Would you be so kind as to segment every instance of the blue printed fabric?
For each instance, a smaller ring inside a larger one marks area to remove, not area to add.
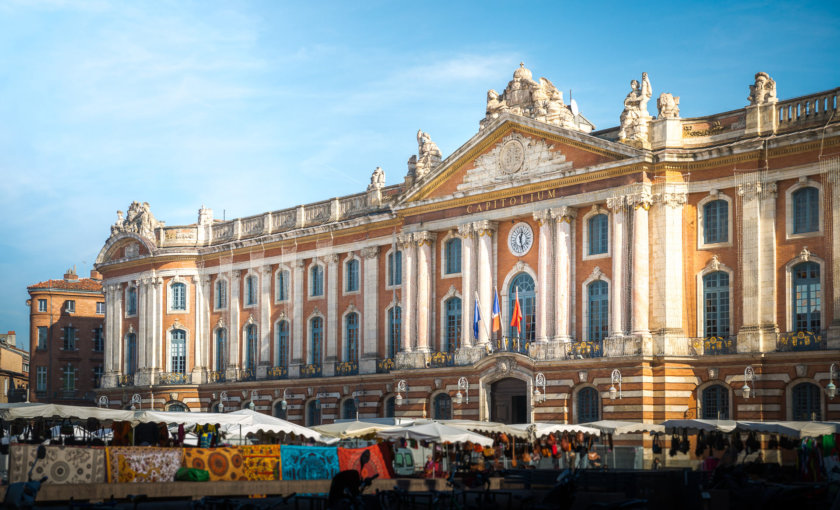
[[[339,463],[337,447],[292,446],[288,445],[281,445],[282,480],[305,480],[330,479],[339,472]]]

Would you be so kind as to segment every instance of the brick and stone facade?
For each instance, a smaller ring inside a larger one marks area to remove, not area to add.
[[[840,121],[837,89],[781,102],[768,92],[743,109],[694,118],[678,118],[679,98],[661,98],[659,119],[646,114],[651,82],[626,101],[621,126],[598,131],[546,81],[538,84],[522,66],[503,94],[488,94],[487,115],[476,134],[445,159],[426,133],[418,132],[418,151],[402,184],[385,186],[382,169],[376,169],[367,190],[356,194],[228,221],[218,221],[203,207],[195,225],[167,226],[153,217],[148,204],[134,203],[124,217],[121,211],[95,266],[102,273],[106,306],[104,378],[102,392],[113,407],[128,407],[134,395],[142,408],[214,410],[249,406],[305,424],[352,416],[355,408],[360,417],[449,415],[467,419],[580,421],[584,417],[655,421],[714,413],[736,419],[794,419],[814,412],[824,419],[840,419],[840,405],[825,396],[832,360],[840,360],[840,216],[833,212],[840,200]],[[507,325],[517,291],[524,310],[524,332],[517,337]],[[494,293],[499,293],[503,334],[489,330]],[[537,373],[547,380],[539,399],[533,398]],[[477,301],[482,320],[475,336],[472,318]],[[749,399],[741,392],[746,383],[753,389]]]

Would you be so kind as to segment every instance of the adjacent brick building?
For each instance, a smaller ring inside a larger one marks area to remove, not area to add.
[[[28,353],[16,346],[16,334],[13,330],[0,335],[0,389],[2,393],[0,397],[0,403],[17,402],[22,402],[26,401],[28,394],[30,357]]]
[[[99,385],[103,370],[105,306],[100,274],[92,270],[90,278],[79,278],[74,269],[69,269],[61,280],[47,280],[28,287],[30,298],[27,302],[30,307],[30,397],[31,401],[73,404],[94,404],[95,390]]]

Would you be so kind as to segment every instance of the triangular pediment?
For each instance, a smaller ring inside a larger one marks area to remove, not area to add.
[[[436,168],[405,192],[401,201],[405,204],[422,201],[442,199],[540,181],[551,181],[593,170],[619,161],[641,157],[643,152],[626,145],[602,139],[592,135],[549,125],[516,115],[504,114],[483,129],[446,159]]]

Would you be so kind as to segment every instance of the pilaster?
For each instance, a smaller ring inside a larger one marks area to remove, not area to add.
[[[574,279],[572,277],[572,264],[574,249],[574,241],[572,230],[572,226],[577,214],[576,209],[566,206],[552,209],[552,214],[555,220],[555,228],[556,232],[554,256],[555,266],[555,280],[554,329],[557,340],[561,342],[570,342],[572,338],[572,320],[573,315],[572,298],[572,288]]]
[[[497,229],[497,223],[486,220],[475,222],[473,225],[477,235],[478,251],[478,259],[477,276],[480,305],[480,313],[482,317],[490,317],[493,296],[492,289],[494,284],[493,273],[493,251],[494,239]],[[479,332],[479,336],[478,345],[485,345],[489,343],[489,337],[487,328],[481,328]]]
[[[682,184],[666,184],[660,186],[654,197],[653,220],[653,265],[654,287],[652,298],[654,304],[652,332],[654,336],[656,353],[679,355],[689,354],[683,324],[683,303],[684,289],[683,266],[683,208],[686,201],[686,186]]]
[[[436,234],[429,232],[414,233],[417,247],[417,350],[421,352],[430,352],[432,344],[431,310],[432,305],[431,285],[433,277],[432,266],[432,248],[435,242]]]
[[[338,266],[338,262],[339,258],[337,254],[329,254],[324,257],[327,266],[326,277],[327,292],[326,313],[326,330],[324,338],[326,344],[324,349],[325,357],[325,364],[329,365],[338,360],[337,348],[338,344],[338,283],[339,279]]]
[[[631,331],[633,335],[645,338],[650,337],[649,315],[650,311],[649,303],[650,289],[650,249],[649,226],[649,210],[651,206],[652,199],[649,188],[645,188],[641,192],[628,196],[628,206],[633,207],[633,230],[632,263]],[[647,348],[645,354],[651,354]]]
[[[834,170],[829,176],[831,203],[835,206],[831,209],[832,229],[831,247],[832,277],[832,294],[833,300],[832,315],[833,319],[830,324],[828,334],[828,349],[840,349],[840,214],[837,210],[840,206],[840,169],[836,168],[840,165],[840,158],[835,158],[836,160],[831,164],[835,165]]]
[[[380,248],[376,246],[362,248],[360,254],[363,261],[362,273],[363,289],[363,317],[364,331],[362,357],[375,359],[377,355],[378,295],[378,267]]]
[[[403,351],[410,352],[414,349],[416,336],[415,323],[416,298],[415,293],[416,284],[415,280],[416,274],[416,246],[412,234],[407,233],[399,235],[397,240],[401,247],[403,255],[402,296],[401,302],[402,326],[402,333],[403,337],[401,347]]]
[[[473,338],[472,317],[473,304],[475,299],[476,290],[474,282],[475,268],[475,255],[474,251],[475,237],[471,223],[458,226],[458,234],[461,238],[462,242],[461,261],[461,276],[462,282],[461,286],[465,310],[462,314],[462,346],[468,348],[472,346],[475,339]],[[482,316],[482,321],[489,321],[491,318]]]
[[[612,228],[611,250],[612,258],[612,284],[610,290],[610,337],[619,337],[624,335],[624,316],[625,310],[624,303],[625,277],[625,245],[627,238],[626,232],[625,209],[626,201],[624,196],[618,196],[607,199],[607,207],[611,210]]]
[[[552,228],[554,222],[549,208],[533,212],[533,217],[539,224],[538,242],[537,299],[535,340],[537,344],[545,343],[554,336],[554,323],[549,319],[555,315],[553,309],[554,305],[553,296],[554,281],[551,261],[552,257]]]
[[[260,274],[261,292],[259,304],[260,313],[259,316],[259,329],[260,333],[259,346],[259,362],[257,368],[257,377],[266,377],[268,368],[271,364],[271,340],[272,336],[271,327],[271,305],[272,301],[271,286],[273,274],[271,265],[263,265],[260,269]]]
[[[291,364],[299,365],[304,362],[302,357],[303,349],[303,337],[304,327],[303,323],[304,287],[304,261],[299,259],[293,262],[293,274],[292,281],[293,293],[292,297],[293,313],[292,327],[293,331],[292,342],[290,355]]]

